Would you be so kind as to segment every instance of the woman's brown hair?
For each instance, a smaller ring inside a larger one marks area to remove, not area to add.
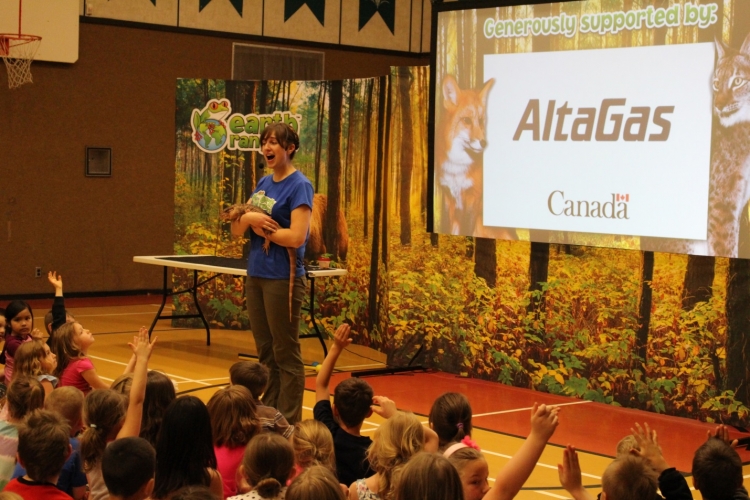
[[[235,385],[227,387],[216,392],[209,401],[207,406],[210,417],[214,445],[230,447],[245,446],[261,429],[260,423],[256,415],[256,406],[249,390],[242,386]]]

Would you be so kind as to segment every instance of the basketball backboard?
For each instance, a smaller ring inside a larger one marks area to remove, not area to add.
[[[0,33],[19,33],[19,7],[21,11],[21,32],[25,34],[37,35],[43,38],[35,56],[35,60],[68,63],[74,63],[78,60],[79,37],[79,19],[80,9],[79,0],[21,0],[0,0]]]

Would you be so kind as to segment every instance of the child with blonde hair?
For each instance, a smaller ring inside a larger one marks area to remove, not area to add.
[[[391,500],[393,496],[394,476],[412,456],[421,451],[435,452],[438,448],[438,436],[434,431],[422,425],[414,414],[399,412],[391,417],[376,430],[372,444],[368,450],[367,457],[375,474],[369,478],[356,480],[349,489],[349,499],[354,500]]]
[[[231,497],[230,500],[283,500],[287,488],[286,484],[294,466],[294,451],[288,440],[275,433],[260,433],[251,440],[245,451],[240,471],[252,489],[248,493]]]
[[[255,404],[249,391],[243,386],[235,385],[218,390],[209,401],[207,407],[210,416],[214,450],[217,462],[217,469],[222,476],[224,498],[238,493],[237,478],[238,469],[244,455],[245,448],[252,438],[262,430],[255,412]]]
[[[52,375],[57,367],[57,362],[56,357],[47,344],[39,340],[34,341],[21,344],[16,351],[13,376],[14,378],[19,375],[25,375],[36,377],[40,382],[44,388],[47,395],[51,393],[58,383],[58,378]]]
[[[310,467],[319,465],[328,468],[335,476],[336,466],[336,461],[333,438],[331,433],[325,425],[318,421],[312,419],[308,419],[297,423],[294,427],[294,432],[292,435],[292,445],[294,449],[295,457],[295,469],[293,475],[295,477],[302,473],[306,469]]]
[[[305,470],[293,480],[286,492],[285,500],[346,500],[346,497],[342,491],[335,475],[327,467],[320,465],[313,465]]]

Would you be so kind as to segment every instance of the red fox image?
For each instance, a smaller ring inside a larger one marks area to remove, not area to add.
[[[439,217],[439,232],[448,234],[510,239],[516,238],[508,229],[483,226],[483,171],[482,154],[487,145],[485,133],[487,97],[494,83],[494,79],[487,80],[481,90],[461,89],[453,75],[446,75],[443,80],[442,89],[444,113],[436,131],[436,194],[442,199],[441,210]]]

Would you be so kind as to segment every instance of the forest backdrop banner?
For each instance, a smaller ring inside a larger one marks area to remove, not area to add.
[[[559,244],[439,235],[426,233],[428,67],[394,68],[387,77],[333,82],[245,82],[206,80],[178,80],[176,128],[175,253],[243,257],[243,245],[218,218],[223,207],[245,200],[262,172],[262,158],[254,151],[225,147],[218,153],[205,153],[195,141],[193,113],[201,114],[211,100],[230,102],[232,115],[239,114],[249,124],[248,116],[300,116],[301,146],[294,165],[312,180],[317,194],[326,196],[325,208],[312,231],[308,259],[329,252],[349,274],[343,278],[316,281],[320,321],[330,332],[345,319],[352,321],[355,342],[386,352],[390,363],[403,365],[423,346],[416,362],[440,370],[546,392],[692,418],[747,423],[748,415],[746,327],[750,322],[750,270],[747,260],[692,256]],[[200,300],[213,327],[248,329],[242,279],[222,276],[203,288]],[[191,278],[187,271],[175,270],[173,287],[183,287]],[[457,32],[457,23],[440,35],[460,39],[476,34]],[[479,86],[467,75],[457,76],[465,89]],[[189,297],[174,299],[179,312],[187,312]],[[457,52],[437,55],[451,60],[473,54]],[[525,15],[545,15],[543,7],[527,8]]]

